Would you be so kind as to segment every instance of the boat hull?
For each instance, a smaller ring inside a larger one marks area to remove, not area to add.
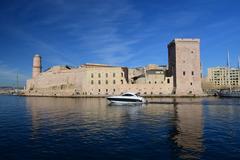
[[[125,104],[141,103],[143,103],[146,102],[142,99],[135,99],[131,98],[133,99],[129,98],[114,98],[108,97],[110,98],[106,98],[112,103]]]

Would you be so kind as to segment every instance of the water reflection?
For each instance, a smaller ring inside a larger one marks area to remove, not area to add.
[[[184,105],[185,100],[182,100],[182,104],[174,105],[174,126],[175,124],[173,131],[171,135],[171,138],[174,143],[174,147],[176,147],[176,156],[182,159],[199,159],[201,155],[201,154],[204,150],[203,141],[203,108],[201,104],[202,103],[191,105],[187,104]],[[187,102],[191,101],[191,99],[190,98]],[[199,102],[201,102],[201,98],[200,100],[198,99]]]
[[[37,132],[40,127],[47,127],[54,131],[58,132],[65,131],[73,129],[78,130],[83,128],[92,132],[92,133],[96,133],[100,130],[97,130],[101,128],[103,129],[107,127],[119,127],[121,124],[121,118],[127,110],[116,110],[118,109],[113,110],[110,108],[106,110],[106,103],[105,99],[84,99],[52,98],[42,98],[28,97],[26,101],[27,101],[27,106],[32,115],[33,132]],[[107,119],[111,119],[112,121],[110,124]],[[111,125],[112,122],[115,125]]]
[[[60,98],[26,97],[0,96],[0,154],[2,159],[56,159],[60,160],[65,159],[102,159],[106,160],[117,159],[221,159],[239,159],[240,155],[240,99],[221,99],[215,98],[193,99],[186,98],[174,99],[169,98],[165,99],[149,99],[149,101],[168,102],[175,102],[173,103],[150,104],[141,106],[108,106],[105,99],[82,99]]]
[[[69,98],[27,97],[26,100],[28,110],[32,116],[32,140],[40,140],[46,135],[52,135],[58,141],[63,141],[66,139],[72,139],[76,138],[79,143],[86,147],[85,145],[93,144],[99,152],[109,152],[113,153],[126,152],[133,152],[130,148],[137,148],[141,154],[134,154],[133,158],[141,157],[144,153],[149,158],[167,154],[169,152],[170,156],[179,157],[184,159],[195,158],[199,158],[204,149],[203,144],[203,115],[201,99],[153,99],[157,101],[182,102],[179,104],[154,104],[130,106],[124,106],[108,105],[105,99],[97,98],[90,98],[73,99]],[[184,102],[194,102],[200,103],[195,105],[184,104]],[[102,148],[97,148],[101,143]],[[174,144],[168,149],[169,144]]]

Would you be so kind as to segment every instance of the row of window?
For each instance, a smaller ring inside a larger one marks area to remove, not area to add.
[[[210,81],[215,82],[221,83],[220,82],[224,83],[228,83],[229,81],[228,80],[218,79],[210,79]],[[238,79],[231,79],[230,82],[238,82]]]
[[[236,80],[230,80],[232,81],[213,81],[211,82],[218,83],[227,83],[228,85],[229,82],[232,83],[238,83],[240,81]]]
[[[97,84],[101,85],[99,84],[102,84],[102,82],[103,81],[99,80],[98,79]],[[106,79],[105,84],[109,84],[109,81],[107,80]],[[91,84],[93,85],[94,84],[94,80],[91,80]],[[167,79],[167,83],[170,83],[170,79]],[[116,84],[116,80],[113,80],[113,84]],[[119,81],[122,83],[120,84],[123,84],[123,80]],[[156,85],[157,83],[157,81],[154,82]],[[150,85],[152,82],[150,81],[149,82]],[[161,83],[163,83],[162,81]]]
[[[170,79],[167,79],[167,83],[169,84],[170,83]],[[150,81],[147,83],[151,84],[152,82]],[[157,81],[156,81],[153,83],[157,84]],[[161,84],[163,84],[163,81],[161,81]]]
[[[221,70],[211,71],[214,72],[230,72],[228,71],[233,72],[239,72],[239,70],[231,70],[225,69],[227,70]]]
[[[239,74],[213,74],[213,76],[229,76],[227,75],[234,76],[239,76]]]
[[[225,86],[230,84],[225,84],[225,83],[223,84],[219,83],[215,83],[215,85],[219,85],[220,86],[224,85]],[[237,83],[231,83],[231,85],[236,86],[239,84]]]
[[[101,79],[102,74],[100,73],[97,74],[99,79],[100,77]],[[109,73],[105,73],[105,77],[108,78],[109,77]],[[94,73],[91,73],[91,78],[94,78]],[[116,77],[116,73],[112,73],[112,76],[115,77]],[[123,71],[122,73],[121,71],[121,77],[125,76],[124,75]]]
[[[145,95],[149,94],[154,95],[152,94],[156,94],[158,93],[149,92],[151,93],[145,92],[141,93],[140,91],[139,94],[145,94]],[[82,92],[82,95],[93,95],[92,92],[87,93],[89,92]],[[109,94],[109,90],[107,88],[105,91],[106,96],[107,95]],[[101,91],[101,89],[98,89],[98,95],[100,95]],[[158,94],[160,95],[164,93],[160,92]],[[114,92],[117,90],[113,89],[113,93]],[[76,93],[79,94],[81,93]],[[121,94],[123,94],[122,92]],[[104,91],[103,90],[103,92],[104,92]]]
[[[229,79],[216,78],[214,78],[210,80],[214,81],[227,81]],[[234,78],[236,77],[232,78],[229,80],[231,81],[235,80],[238,81],[238,78]]]
[[[239,76],[239,74],[233,73],[227,74],[229,73],[215,73],[211,75],[216,76],[229,76],[227,75],[234,76]]]
[[[154,82],[156,85],[157,83],[157,81]],[[150,81],[149,82],[150,85],[152,82]],[[160,82],[163,83],[163,81]]]
[[[185,70],[184,72],[183,70],[183,76],[187,75],[186,74]],[[191,74],[194,75],[194,71],[192,71]]]
[[[99,84],[102,84],[102,82],[103,81],[99,80],[98,79],[97,84],[101,85]],[[112,84],[116,84],[116,80],[114,80],[113,79]],[[105,84],[109,84],[109,81],[107,80],[106,79]],[[94,84],[94,80],[91,80],[91,84],[93,85]],[[119,81],[122,83],[120,84],[123,84],[123,80]]]
[[[229,75],[231,76],[223,75],[214,75],[211,77],[216,78],[222,77],[224,78],[228,77],[226,78],[231,77],[239,77],[239,75]]]

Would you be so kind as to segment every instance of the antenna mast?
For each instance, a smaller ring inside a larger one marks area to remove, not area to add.
[[[227,67],[230,68],[230,56],[229,51],[228,49],[227,62]]]
[[[17,71],[16,82],[16,88],[18,91],[19,85],[19,76]]]
[[[231,85],[231,81],[230,70],[231,70],[230,63],[230,58],[229,49],[228,52],[228,59],[227,63],[228,73],[228,82],[230,90],[230,93],[232,89]]]
[[[240,69],[240,57],[238,55],[238,69]]]

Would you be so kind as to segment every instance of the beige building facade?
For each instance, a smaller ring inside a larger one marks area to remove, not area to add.
[[[199,40],[193,39],[176,39],[169,44],[169,67],[162,65],[150,64],[144,67],[130,68],[119,66],[113,66],[101,64],[85,64],[74,68],[66,66],[55,66],[42,73],[41,70],[41,57],[38,55],[34,56],[33,61],[33,78],[27,81],[25,95],[44,96],[97,96],[118,95],[128,91],[141,93],[141,95],[152,96],[166,96],[173,95],[182,96],[191,95],[189,96],[198,95],[202,95],[201,85],[201,81]],[[187,72],[185,77],[179,73],[183,71]],[[190,74],[194,72],[194,76]]]
[[[238,68],[219,67],[211,67],[213,68],[208,68],[208,72],[207,81],[215,88],[220,88],[218,89],[230,87],[240,87],[240,69]]]
[[[102,65],[96,64],[84,64],[77,68],[70,68],[66,66],[56,66],[41,74],[36,78],[27,81],[26,93],[30,95],[69,96],[96,96],[113,95],[117,95],[129,91],[138,92],[142,95],[170,95],[172,90],[172,77],[165,77],[161,70],[146,70],[144,74],[133,76],[128,74],[128,68],[124,67]]]

